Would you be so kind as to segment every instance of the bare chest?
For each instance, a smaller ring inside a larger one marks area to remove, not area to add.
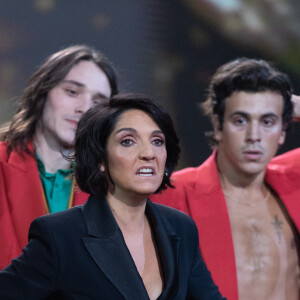
[[[278,202],[273,195],[268,201],[253,206],[249,206],[235,202],[230,201],[230,199],[226,199],[229,215],[234,247],[237,272],[239,293],[240,299],[263,299],[269,300],[281,299],[298,300],[299,294],[299,259],[296,244],[297,236],[293,229],[291,222],[284,209]]]

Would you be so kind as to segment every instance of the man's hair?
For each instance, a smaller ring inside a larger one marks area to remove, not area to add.
[[[109,103],[104,103],[98,104],[86,112],[80,120],[77,128],[74,148],[75,152],[74,158],[75,162],[75,176],[80,189],[90,194],[101,196],[106,196],[108,191],[108,180],[110,180],[107,157],[107,143],[110,135],[114,129],[116,124],[124,112],[133,109],[141,110],[150,116],[162,131],[165,136],[166,142],[167,159],[162,183],[156,192],[157,193],[169,187],[173,187],[170,181],[170,176],[178,162],[180,151],[179,142],[172,120],[167,112],[166,112],[146,96],[131,94],[120,94],[113,97]],[[100,165],[105,165],[105,172],[100,171]]]
[[[3,125],[0,129],[0,141],[6,141],[8,154],[14,149],[20,153],[24,152],[31,153],[27,146],[27,142],[32,140],[38,123],[41,118],[48,93],[65,78],[74,65],[78,64],[81,61],[90,61],[94,63],[104,72],[108,79],[111,89],[113,95],[118,93],[117,81],[116,74],[111,63],[102,53],[90,47],[83,45],[76,45],[61,50],[48,57],[44,63],[37,70],[30,79],[21,99],[16,114],[13,116],[11,121]]]
[[[283,99],[283,112],[282,116],[283,124],[283,130],[285,131],[289,129],[291,125],[293,109],[293,105],[291,101],[292,87],[288,76],[285,74],[279,71],[269,63],[263,60],[243,58],[238,58],[223,65],[217,69],[216,73],[212,76],[209,87],[207,100],[201,104],[201,106],[205,114],[211,117],[216,114],[219,124],[219,129],[222,130],[225,108],[226,102],[226,98],[230,97],[234,92],[248,92],[253,93],[269,91],[279,93]],[[213,145],[217,144],[213,132],[208,132],[207,134],[211,139]]]

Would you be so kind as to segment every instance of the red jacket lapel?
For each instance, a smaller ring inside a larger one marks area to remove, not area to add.
[[[13,151],[8,157],[6,154],[6,143],[0,143],[0,158],[1,176],[0,176],[2,216],[0,220],[0,224],[1,228],[6,228],[7,234],[5,243],[10,246],[4,248],[11,254],[11,258],[15,257],[16,252],[19,255],[22,249],[28,242],[28,233],[30,224],[34,219],[47,213],[46,207],[44,202],[42,186],[39,176],[38,170],[35,158],[26,153],[22,156]],[[78,189],[74,194],[73,206],[82,204],[88,199],[88,195]],[[33,150],[32,143],[28,147]]]
[[[34,218],[46,214],[46,209],[44,203],[41,184],[35,159],[28,154],[25,153],[23,157],[13,151],[9,157],[8,161],[2,163],[3,174],[5,182],[4,186],[6,187],[7,197],[17,237],[22,248],[28,243],[27,237],[30,224]]]
[[[300,149],[297,149],[276,157],[275,157],[268,166],[266,173],[266,180],[278,195],[284,204],[289,214],[297,229],[300,233],[300,198],[299,200],[300,192],[300,185],[299,181],[300,177]]]
[[[219,287],[222,294],[227,296],[230,299],[238,299],[238,295],[236,269],[233,244],[230,222],[224,195],[219,180],[218,173],[215,161],[215,152],[205,163],[195,170],[194,179],[196,183],[194,188],[189,190],[188,193],[190,214],[197,224],[199,235],[201,252],[215,282]]]
[[[226,205],[225,198],[222,191],[215,162],[215,152],[200,166],[196,168],[187,168],[174,173],[172,178],[176,189],[168,189],[161,194],[150,198],[155,202],[161,203],[178,209],[190,215],[195,222],[198,228],[201,252],[209,270],[211,271],[214,282],[218,285],[222,294],[233,300],[237,300],[238,296],[236,270],[233,243],[229,218]]]

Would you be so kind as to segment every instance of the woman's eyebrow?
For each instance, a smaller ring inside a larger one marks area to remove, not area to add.
[[[136,129],[132,128],[121,128],[115,132],[118,133],[124,131],[137,132]]]
[[[163,134],[164,135],[163,131],[161,130],[155,130],[151,133],[154,134]]]
[[[128,131],[136,133],[137,131],[136,129],[128,127],[129,128],[121,128],[116,131],[116,133],[118,133],[124,131]],[[155,130],[151,132],[153,133],[151,134],[164,134],[163,131],[159,130]]]

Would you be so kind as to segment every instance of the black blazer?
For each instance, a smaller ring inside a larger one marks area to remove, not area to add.
[[[140,300],[149,299],[143,283],[117,224],[105,199],[90,197],[85,205],[72,208],[66,211],[41,217],[32,222],[29,233],[29,243],[23,250],[22,254],[0,273],[0,299],[88,299],[131,300],[136,299]],[[148,199],[146,207],[146,211],[156,242],[161,263],[165,285],[164,291],[158,299],[163,300],[168,299],[209,299],[213,300],[222,298],[210,275],[200,255],[197,229],[191,218],[180,212],[168,207],[151,203]]]

